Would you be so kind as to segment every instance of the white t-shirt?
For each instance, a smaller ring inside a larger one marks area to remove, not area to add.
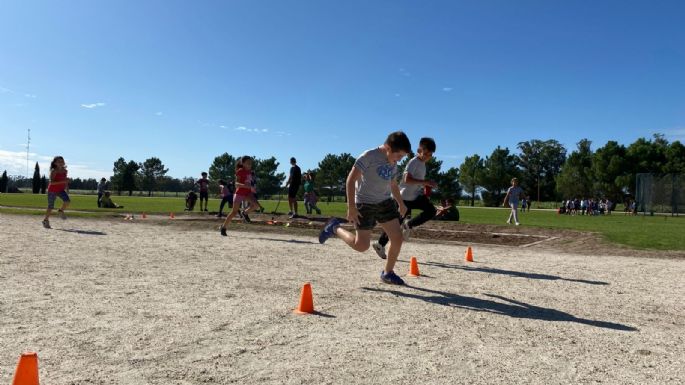
[[[397,165],[389,163],[385,151],[380,148],[376,148],[363,152],[357,159],[354,166],[361,171],[362,175],[360,179],[356,181],[355,199],[356,203],[376,204],[391,198],[390,181],[398,177]]]
[[[405,170],[405,174],[410,174],[414,179],[425,180],[426,172],[426,164],[416,156],[408,162]],[[422,192],[425,187],[421,184],[407,184],[401,181],[400,186],[401,195],[403,200],[410,201],[416,200]]]

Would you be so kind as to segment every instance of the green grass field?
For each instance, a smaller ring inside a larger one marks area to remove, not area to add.
[[[625,216],[621,211],[609,216],[574,216],[558,215],[553,211],[538,211],[534,210],[520,215],[520,220],[524,226],[567,229],[596,232],[605,237],[608,241],[640,249],[675,250],[685,250],[685,217],[655,216]],[[78,216],[110,215],[114,213],[131,213],[166,214],[170,212],[181,213],[185,206],[183,198],[143,197],[116,196],[113,200],[118,204],[123,205],[125,209],[101,209],[96,207],[96,195],[72,195],[71,209],[89,211]],[[462,223],[504,225],[509,211],[505,209],[459,207]],[[47,204],[46,195],[22,194],[0,194],[0,205],[18,208],[45,208]],[[345,203],[336,202],[332,203],[320,202],[319,206],[323,211],[323,215],[344,217],[346,212]],[[277,201],[273,200],[260,201],[267,212],[272,212],[277,207]],[[218,212],[220,200],[210,199],[209,211]],[[287,199],[283,199],[277,209],[281,214],[288,211]],[[25,211],[12,208],[0,209],[4,213],[20,213]],[[300,213],[304,212],[303,202],[299,201]],[[58,199],[57,206],[61,203]]]

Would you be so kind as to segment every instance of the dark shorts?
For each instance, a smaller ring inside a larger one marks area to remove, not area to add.
[[[200,191],[200,194],[199,195],[201,200],[203,199],[208,200],[208,191]]]
[[[58,192],[49,192],[47,193],[48,199],[48,208],[50,209],[54,209],[55,199],[59,196],[61,200],[62,199],[63,202],[70,202],[70,200],[69,196],[66,191],[62,190],[64,191]]]
[[[288,190],[288,198],[295,198],[299,189],[300,185],[298,184],[296,185],[289,185]]]
[[[359,203],[355,205],[362,217],[359,219],[360,223],[355,225],[355,229],[360,230],[370,230],[374,228],[377,223],[385,223],[394,220],[398,220],[400,216],[396,202],[392,199],[389,199],[376,204],[369,204]]]

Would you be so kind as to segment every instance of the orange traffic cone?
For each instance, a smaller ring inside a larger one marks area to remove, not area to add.
[[[38,358],[36,353],[32,352],[25,353],[22,353],[19,359],[16,369],[12,385],[39,385],[38,364]]]
[[[145,212],[143,212],[141,216],[142,219],[146,219],[147,217]]]
[[[175,216],[173,212],[170,212],[169,217],[171,219],[175,219]]]
[[[310,283],[305,283],[302,288],[300,301],[298,307],[293,311],[297,314],[310,314],[314,313],[313,301],[311,285]]]
[[[465,260],[468,262],[472,262],[474,261],[473,258],[472,248],[469,246],[468,245],[465,255]]]
[[[417,260],[416,258],[412,256],[410,260],[410,268],[408,276],[411,277],[419,277],[420,275]]]

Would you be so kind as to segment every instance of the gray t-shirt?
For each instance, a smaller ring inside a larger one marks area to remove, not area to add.
[[[518,186],[511,186],[507,191],[508,195],[509,193],[508,199],[509,203],[518,205],[519,201],[519,197],[523,192],[522,188]]]
[[[397,165],[389,163],[385,152],[380,147],[363,152],[357,159],[354,166],[361,171],[362,175],[360,179],[356,181],[355,199],[356,203],[375,204],[391,198],[390,181],[397,178],[398,174]]]
[[[426,165],[416,156],[409,161],[404,172],[411,174],[413,178],[417,179],[424,180],[426,175]],[[422,192],[424,188],[424,186],[420,184],[406,184],[403,182],[400,183],[400,191],[403,200],[410,201],[416,200]]]

